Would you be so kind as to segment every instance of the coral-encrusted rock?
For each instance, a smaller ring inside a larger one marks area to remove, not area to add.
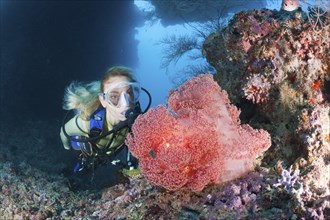
[[[242,97],[241,92],[244,91],[244,97],[258,104],[265,104],[269,98],[273,96],[281,98],[279,94],[281,90],[287,89],[291,89],[296,93],[287,98],[292,99],[294,107],[302,105],[314,105],[318,103],[322,103],[324,99],[321,94],[326,92],[326,86],[330,79],[329,66],[329,55],[330,33],[329,26],[325,27],[320,33],[314,31],[312,26],[308,21],[304,12],[299,11],[295,14],[283,15],[280,11],[260,10],[259,11],[243,12],[236,14],[227,27],[216,33],[210,35],[204,43],[203,52],[206,56],[209,63],[213,65],[218,71],[217,79],[222,88],[226,90],[234,103],[238,103]],[[287,105],[288,100],[279,100],[278,105]],[[263,98],[258,98],[260,91],[264,91],[262,96]],[[283,84],[287,84],[286,88],[280,88]],[[295,99],[303,99],[299,102]]]
[[[239,112],[235,106],[231,105],[226,92],[221,90],[210,74],[205,74],[195,78],[187,82],[176,90],[171,92],[168,100],[169,110],[162,106],[151,110],[137,119],[132,128],[133,133],[128,136],[126,143],[133,155],[139,159],[139,165],[143,175],[150,181],[171,190],[188,188],[194,191],[200,191],[209,183],[220,183],[238,177],[252,169],[255,157],[270,146],[270,136],[265,130],[254,130],[248,125],[240,125]]]
[[[218,73],[215,77],[222,88],[226,90],[234,104],[239,104],[243,113],[247,110],[243,104],[247,100],[254,105],[255,111],[251,118],[243,118],[249,122],[258,124],[267,128],[273,134],[273,149],[276,155],[270,154],[270,160],[275,162],[274,158],[280,155],[286,162],[290,163],[303,154],[301,140],[297,134],[298,117],[303,109],[312,109],[321,104],[329,105],[330,95],[330,58],[329,54],[330,36],[330,27],[325,18],[322,31],[315,31],[314,24],[308,20],[306,14],[300,10],[293,13],[265,10],[241,12],[234,16],[227,27],[209,36],[204,43],[203,52],[209,62],[217,69]]]
[[[329,184],[330,182],[330,156],[330,105],[318,105],[311,111],[304,109],[301,114],[299,118],[299,122],[297,132],[303,143],[304,148],[303,151],[307,153],[305,157],[306,163],[302,164],[300,159],[296,160],[295,167],[300,167],[305,174],[306,174],[303,179],[306,186],[311,187],[319,192],[321,191],[323,192],[319,194],[330,194]]]
[[[298,9],[297,1],[283,1],[292,4],[292,8],[284,8],[280,11],[260,10],[237,13],[225,28],[209,36],[204,43],[203,53],[218,72],[215,78],[222,88],[226,90],[234,103],[239,105],[244,116],[242,120],[256,126],[266,128],[272,135],[272,147],[266,152],[263,165],[273,167],[277,163],[282,163],[287,167],[293,165],[296,169],[300,169],[300,179],[304,190],[305,202],[317,201],[329,210],[330,204],[322,202],[329,197],[329,183],[330,109],[330,17],[329,12],[318,10],[322,5],[315,10],[311,9],[309,20],[307,14]],[[308,209],[302,208],[306,216],[317,216]],[[310,17],[317,11],[322,12],[317,20]]]

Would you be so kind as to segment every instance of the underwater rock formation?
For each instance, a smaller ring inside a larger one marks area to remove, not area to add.
[[[319,5],[305,13],[299,8],[292,11],[263,10],[243,11],[235,15],[224,29],[210,35],[206,40],[203,47],[203,52],[209,63],[218,70],[215,78],[221,87],[227,91],[233,103],[239,106],[244,116],[241,121],[266,130],[272,135],[272,146],[265,154],[262,165],[276,171],[279,175],[286,168],[293,166],[295,170],[299,170],[303,192],[299,194],[305,196],[303,200],[295,194],[296,201],[305,201],[305,203],[312,203],[320,199],[329,198],[330,192],[329,188],[330,180],[329,170],[330,130],[330,25],[329,11],[322,10]],[[328,211],[330,206],[329,201],[326,206]],[[306,208],[301,208],[300,212],[305,212]],[[321,12],[315,15],[317,11]]]
[[[184,189],[190,189],[194,191],[200,191],[211,182],[216,184],[237,178],[251,170],[256,156],[270,147],[270,138],[268,133],[263,130],[254,130],[248,125],[240,125],[239,112],[235,106],[231,105],[226,92],[221,90],[210,74],[204,74],[185,83],[175,91],[171,91],[168,101],[169,110],[163,106],[153,109],[138,117],[132,128],[132,132],[127,138],[126,143],[133,155],[139,159],[139,167],[143,175],[151,182],[171,190]]]
[[[260,8],[265,6],[265,2],[261,0],[250,2],[252,1],[237,0],[233,1],[229,0],[225,1],[203,0],[179,0],[181,1],[173,0],[149,0],[155,7],[155,16],[161,19],[162,25],[167,25],[180,24],[188,22],[199,22],[208,21],[211,19],[217,18],[220,16],[226,16],[230,12],[236,12],[241,10],[248,9]]]
[[[245,99],[251,101],[264,120],[280,126],[274,133],[282,137],[282,146],[293,145],[288,142],[301,142],[301,138],[297,137],[298,119],[302,112],[311,114],[316,107],[322,105],[329,105],[330,92],[329,87],[330,83],[329,48],[330,41],[329,26],[318,32],[314,30],[302,11],[296,11],[290,14],[267,10],[243,12],[237,13],[226,28],[209,36],[204,45],[204,53],[209,61],[218,71],[216,78],[222,88],[226,90],[234,103],[239,105]],[[242,111],[246,110],[242,105]],[[289,151],[288,156],[293,155]]]

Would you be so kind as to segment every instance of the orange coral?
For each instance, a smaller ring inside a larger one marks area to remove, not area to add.
[[[316,91],[320,89],[321,84],[320,80],[317,80],[311,87],[311,89]]]

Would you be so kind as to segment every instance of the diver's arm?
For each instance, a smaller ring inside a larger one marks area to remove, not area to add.
[[[71,119],[64,125],[65,127],[66,133],[71,136],[87,136],[88,138],[89,122],[89,121],[84,120],[79,117],[80,116],[76,116]],[[65,135],[63,131],[63,128],[61,128],[60,136],[63,144],[64,148],[68,150],[72,148],[71,147],[70,141]],[[82,130],[80,130],[77,126],[76,121],[76,119],[79,126]]]

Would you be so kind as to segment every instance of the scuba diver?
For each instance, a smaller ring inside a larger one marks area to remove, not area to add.
[[[123,150],[127,151],[127,157],[125,162],[121,162],[123,166],[129,169],[134,169],[137,165],[137,160],[131,156],[127,148],[124,143],[126,136],[138,115],[147,111],[151,104],[151,97],[148,91],[140,87],[138,83],[134,78],[130,69],[120,66],[115,66],[108,70],[101,81],[97,81],[87,84],[83,84],[75,82],[71,83],[65,91],[63,109],[70,110],[66,116],[62,125],[60,135],[64,148],[68,150],[73,149],[79,153],[78,162],[74,168],[75,173],[83,170],[88,171],[94,171],[98,166],[106,163],[112,159]],[[145,91],[149,98],[149,104],[142,113],[140,106],[139,99],[141,91]],[[68,120],[71,111],[75,111],[75,115],[69,120]],[[113,164],[118,161],[112,160]]]

